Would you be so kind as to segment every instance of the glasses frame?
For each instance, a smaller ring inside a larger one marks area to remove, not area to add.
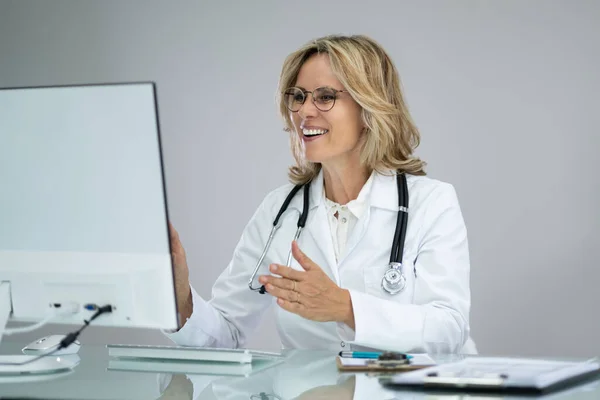
[[[305,90],[301,88],[293,86],[286,89],[283,93],[284,98],[288,97],[288,92],[293,89],[296,89],[302,92],[304,96],[304,99],[301,104],[299,110],[293,110],[288,106],[288,102],[285,101],[286,108],[291,112],[299,112],[302,107],[305,103],[309,92],[311,96],[311,100],[313,104],[319,111],[323,112],[327,112],[331,110],[335,105],[336,101],[338,97],[337,95],[338,93],[349,92],[346,90],[339,90],[328,86],[324,86],[317,88],[312,91]],[[334,91],[334,98],[331,107],[325,110],[321,109],[315,102],[314,92],[321,90],[322,89],[328,89]]]

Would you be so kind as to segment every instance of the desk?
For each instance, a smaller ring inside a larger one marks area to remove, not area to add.
[[[294,351],[287,354],[285,361],[271,368],[246,377],[231,377],[138,372],[107,371],[109,358],[107,348],[101,345],[83,345],[79,353],[81,362],[72,373],[49,380],[36,382],[0,384],[0,399],[20,398],[37,399],[92,399],[96,400],[175,399],[251,399],[256,400],[289,399],[369,399],[421,399],[433,400],[484,399],[488,397],[476,396],[444,395],[386,390],[379,384],[378,379],[362,373],[352,374],[341,374],[337,370],[333,353],[321,351]],[[536,398],[547,400],[577,399],[584,400],[600,399],[600,380],[576,388]],[[18,354],[25,343],[4,342],[0,346],[0,354]],[[457,357],[434,356],[437,362],[451,361]],[[515,399],[520,397],[502,397],[502,399]]]

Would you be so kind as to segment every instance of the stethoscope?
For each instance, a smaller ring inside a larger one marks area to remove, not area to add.
[[[408,189],[406,177],[404,173],[397,173],[397,181],[399,208],[388,268],[384,274],[381,285],[384,290],[390,294],[396,294],[402,291],[406,285],[406,280],[402,266],[402,258],[408,219]],[[303,185],[296,185],[289,193],[274,220],[272,228],[266,244],[248,283],[249,288],[262,294],[266,292],[264,285],[258,288],[253,287],[253,282],[271,244],[276,232],[280,228],[279,219],[286,210],[292,199],[301,188],[303,188],[303,210],[299,217],[297,224],[297,230],[293,240],[298,240],[299,236],[305,225],[308,216],[309,202],[309,192],[310,182]],[[290,248],[286,264],[289,268],[291,264],[292,253]]]

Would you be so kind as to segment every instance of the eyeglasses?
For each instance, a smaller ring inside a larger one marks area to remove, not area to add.
[[[337,97],[337,93],[342,92],[347,92],[347,90],[339,90],[328,87],[322,87],[318,88],[313,91],[308,91],[295,87],[290,87],[284,93],[284,98],[286,106],[291,112],[298,112],[303,104],[304,104],[309,92],[312,96],[312,101],[316,108],[324,112],[331,110],[335,103]]]

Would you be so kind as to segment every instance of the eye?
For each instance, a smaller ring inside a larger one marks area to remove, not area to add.
[[[335,99],[335,95],[331,94],[324,94],[326,95],[322,95],[319,97],[319,101],[323,102],[327,102],[332,101]]]
[[[305,98],[304,94],[301,90],[296,88],[293,88],[286,91],[285,94],[288,101],[288,102],[292,102],[303,103]]]
[[[336,99],[336,94],[333,90],[329,89],[322,89],[317,91],[316,96],[316,101],[322,104],[324,104],[332,102]]]
[[[334,101],[336,97],[335,98],[335,94],[331,93],[327,93],[329,94],[321,94],[317,97],[317,101],[321,103],[328,103]]]

